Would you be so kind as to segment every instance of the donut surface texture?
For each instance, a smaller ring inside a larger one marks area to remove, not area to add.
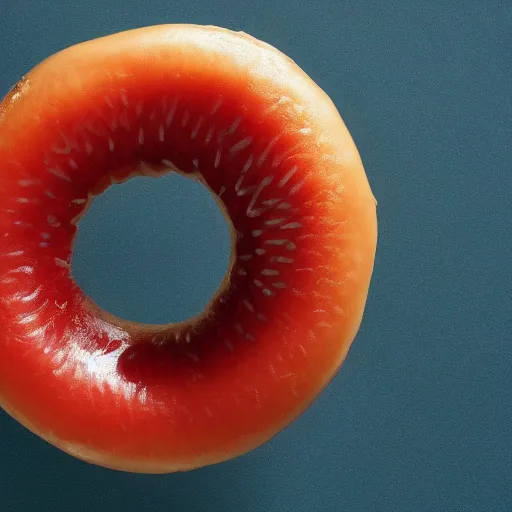
[[[59,448],[83,460],[111,468],[136,472],[159,473],[192,469],[236,457],[263,444],[301,414],[332,379],[344,359],[361,323],[373,268],[377,237],[376,204],[357,150],[335,106],[323,91],[292,61],[276,49],[249,36],[214,27],[167,25],[134,30],[79,44],[48,58],[21,79],[0,105],[0,405],[27,428]],[[93,198],[110,186],[138,175],[160,176],[175,171],[203,183],[213,194],[226,217],[232,237],[230,267],[218,291],[200,316],[170,325],[144,325],[120,319],[101,309],[81,291],[71,275],[72,250],[78,223]]]

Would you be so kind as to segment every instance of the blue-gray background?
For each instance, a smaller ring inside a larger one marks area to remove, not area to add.
[[[73,43],[133,27],[170,22],[213,24],[246,31],[271,43],[295,59],[333,98],[358,144],[379,206],[380,238],[376,267],[364,323],[343,369],[323,395],[303,417],[267,445],[238,460],[186,474],[151,476],[122,474],[80,463],[38,440],[3,413],[0,417],[0,509],[8,511],[121,511],[160,510],[185,512],[448,511],[512,511],[511,316],[512,157],[511,59],[512,5],[509,1],[399,0],[386,1],[300,0],[186,0],[92,0],[86,1],[0,0],[0,91],[2,95],[31,67],[50,54]],[[181,319],[200,310],[226,270],[228,246],[226,226],[204,189],[168,176],[160,181],[139,180],[114,188],[95,202],[82,224],[73,271],[83,286],[100,304],[125,317],[152,322]]]

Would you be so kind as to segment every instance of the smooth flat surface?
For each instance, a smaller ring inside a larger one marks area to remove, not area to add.
[[[45,444],[2,413],[0,417],[0,509],[8,511],[173,510],[182,512],[451,511],[512,511],[511,352],[512,335],[511,208],[512,181],[510,72],[512,11],[508,2],[410,2],[271,1],[177,2],[124,0],[69,2],[3,0],[0,5],[0,96],[32,66],[65,46],[109,33],[150,24],[182,22],[219,25],[253,34],[286,52],[327,91],[340,110],[360,149],[372,187],[378,201],[380,236],[376,267],[364,323],[343,369],[324,394],[302,418],[267,445],[240,459],[191,473],[153,477],[117,473],[81,463]],[[206,193],[187,182],[165,178],[160,181],[137,180],[111,191],[97,201],[83,222],[74,272],[96,300],[133,319],[159,322],[196,313],[216,287],[227,264],[227,231]]]

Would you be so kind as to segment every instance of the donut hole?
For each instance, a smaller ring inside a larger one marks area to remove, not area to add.
[[[171,171],[159,179],[138,176],[118,185],[112,186],[93,200],[87,212],[81,219],[73,253],[72,272],[75,279],[84,292],[100,307],[119,318],[145,324],[165,324],[183,321],[201,313],[219,287],[229,268],[231,244],[229,227],[214,197],[202,184]]]

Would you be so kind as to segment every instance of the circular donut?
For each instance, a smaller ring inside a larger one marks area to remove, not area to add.
[[[247,35],[214,27],[167,25],[134,30],[82,43],[55,54],[33,69],[6,96],[0,106],[0,406],[30,430],[77,458],[110,468],[135,472],[158,473],[188,470],[230,459],[262,445],[302,413],[329,382],[344,360],[362,319],[374,262],[377,235],[376,204],[353,140],[331,100],[295,63],[274,48]],[[120,319],[101,309],[81,291],[71,274],[72,251],[78,223],[93,198],[111,185],[138,175],[160,176],[173,171],[201,182],[213,193],[231,228],[232,250],[229,269],[218,291],[200,316],[170,325],[144,325]]]

